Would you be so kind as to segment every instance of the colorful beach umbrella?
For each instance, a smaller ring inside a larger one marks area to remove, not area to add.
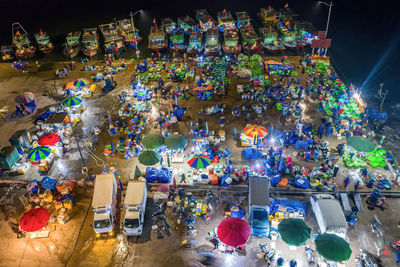
[[[251,234],[251,230],[247,222],[239,218],[229,217],[221,222],[218,226],[217,231],[218,238],[225,244],[233,247],[240,246],[246,243],[249,238]]]
[[[185,136],[178,134],[172,134],[165,138],[165,145],[168,149],[173,150],[175,150],[184,149],[187,144],[187,140]]]
[[[81,97],[77,96],[70,96],[66,97],[66,98],[62,100],[62,102],[66,107],[70,107],[74,106],[79,105],[82,103],[83,99]]]
[[[83,87],[87,86],[90,82],[90,81],[84,78],[83,78],[76,80],[73,84],[73,86],[78,87]]]
[[[164,143],[164,138],[162,134],[157,133],[153,133],[143,137],[142,141],[142,145],[148,149],[155,149],[163,145]]]
[[[47,133],[39,138],[38,143],[41,146],[53,146],[60,141],[60,136],[56,134],[52,133]]]
[[[328,260],[337,262],[341,262],[345,261],[349,259],[352,253],[349,243],[341,237],[335,234],[329,234],[325,233],[318,236],[315,241],[318,253]]]
[[[281,236],[282,240],[289,245],[294,246],[300,246],[304,244],[310,237],[311,232],[311,228],[306,225],[304,221],[305,220],[299,219],[289,218],[281,221],[278,226],[278,231]]]
[[[34,208],[36,209],[32,209],[24,214],[21,218],[19,223],[21,230],[28,232],[32,232],[37,231],[41,229],[46,226],[46,224],[50,218],[50,214],[48,210],[43,208]]]
[[[35,95],[33,93],[29,92],[25,92],[22,94],[17,96],[14,100],[17,103],[25,105],[26,104],[31,102],[35,100]]]
[[[145,150],[147,151],[143,151],[139,156],[138,159],[140,163],[146,166],[150,166],[154,165],[160,161],[161,156],[156,152],[152,150]]]
[[[256,137],[263,138],[268,134],[268,130],[267,129],[263,127],[258,125],[253,124],[245,127],[244,130],[245,135],[252,138]]]
[[[211,160],[210,159],[208,156],[204,155],[199,155],[193,157],[187,162],[190,167],[197,169],[201,169],[205,168],[210,165]]]
[[[51,151],[51,149],[45,146],[38,146],[40,147],[33,148],[28,154],[28,159],[32,161],[38,161],[46,158],[50,155]]]

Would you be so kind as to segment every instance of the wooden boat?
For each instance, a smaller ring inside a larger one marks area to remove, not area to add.
[[[240,52],[241,50],[241,46],[239,42],[239,38],[237,30],[226,30],[223,35],[224,36],[224,40],[222,43],[222,48],[225,54],[236,54]]]
[[[37,43],[38,48],[40,52],[46,55],[51,53],[52,52],[54,48],[53,43],[52,43],[50,38],[47,34],[47,33],[42,31],[42,29],[40,29],[39,33],[34,34],[35,39]]]
[[[218,31],[216,28],[210,28],[212,29],[208,29],[206,33],[205,52],[203,52],[207,55],[214,55],[219,53],[221,48],[221,45],[219,40]]]
[[[218,27],[219,31],[224,32],[227,30],[234,30],[235,28],[235,24],[232,16],[230,12],[225,10],[222,11],[217,13],[218,21]]]
[[[248,27],[242,27],[240,31],[242,38],[242,47],[244,51],[251,54],[260,52],[262,48],[258,37],[256,33],[251,25],[246,26]]]
[[[268,25],[272,23],[276,23],[277,21],[278,14],[277,11],[269,6],[268,9],[262,8],[260,10],[260,17],[264,25]]]
[[[121,36],[118,33],[115,23],[107,23],[109,24],[105,24],[99,25],[100,32],[102,33],[103,39],[103,46],[105,53],[110,54],[114,54],[117,56],[121,54],[124,50],[125,46]]]
[[[167,34],[169,35],[173,33],[173,31],[177,29],[177,25],[171,18],[167,17],[162,20],[162,27],[166,33]]]
[[[14,49],[16,58],[21,59],[27,59],[31,58],[35,55],[36,49],[34,45],[31,42],[27,33],[23,27],[21,26],[19,22],[17,22],[12,24],[12,36],[13,40],[12,44]]]
[[[66,43],[63,52],[66,57],[71,59],[77,56],[80,50],[81,32],[71,32],[67,34],[66,39]]]
[[[133,18],[129,19],[125,19],[117,21],[117,30],[119,34],[125,43],[126,46],[133,47],[137,47],[142,40],[142,39],[139,34],[139,30],[134,26]]]
[[[280,42],[278,33],[272,27],[268,27],[260,28],[259,31],[262,46],[264,47],[267,52],[272,53],[277,53],[282,51],[285,50],[285,46]]]
[[[251,26],[250,22],[250,18],[247,12],[243,11],[241,12],[236,12],[235,14],[237,19],[236,24],[236,28],[240,31],[244,28]]]
[[[187,48],[187,52],[193,54],[200,54],[204,50],[203,39],[203,33],[199,31],[195,31],[197,32],[192,32],[189,37],[189,40]]]
[[[158,53],[165,50],[167,47],[166,35],[165,32],[154,23],[151,27],[150,33],[148,37],[149,41],[149,43],[148,48],[152,51]]]
[[[191,16],[185,15],[187,16],[179,17],[178,20],[178,27],[182,28],[186,34],[190,34],[192,32],[197,30],[198,26],[195,20],[190,17]]]
[[[184,32],[182,28],[180,28],[172,31],[172,33],[168,35],[169,43],[169,48],[171,52],[183,53],[186,49],[185,36]]]
[[[279,33],[281,37],[282,43],[286,48],[294,50],[301,48],[305,46],[305,43],[301,42],[297,30],[293,24],[288,20],[285,23],[281,22],[279,22],[276,24],[278,32]]]
[[[210,29],[216,27],[216,25],[214,19],[209,14],[206,9],[200,9],[195,12],[196,14],[196,18],[199,24],[201,31],[206,32]]]
[[[83,29],[82,39],[81,43],[81,47],[82,53],[86,56],[90,57],[90,58],[96,55],[98,51],[99,47],[99,37],[97,32],[97,28],[85,28],[87,29]]]
[[[13,53],[13,49],[11,45],[2,45],[0,49],[1,49],[2,59],[3,61],[12,60],[14,58]]]

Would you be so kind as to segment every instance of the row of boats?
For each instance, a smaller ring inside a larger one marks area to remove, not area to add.
[[[217,23],[205,9],[195,11],[196,20],[188,16],[179,17],[176,22],[170,18],[163,18],[160,26],[154,18],[148,38],[148,48],[152,51],[157,53],[168,50],[172,52],[211,55],[216,54],[221,51],[227,54],[236,54],[243,51],[250,54],[259,52],[262,48],[271,53],[279,52],[285,49],[298,49],[310,44],[315,35],[315,31],[309,24],[300,22],[294,20],[295,14],[287,7],[278,12],[269,6],[267,10],[261,7],[259,15],[262,27],[256,32],[247,12],[236,12],[236,21],[227,9],[217,13]],[[132,13],[129,19],[124,19],[101,25],[97,28],[86,28],[81,31],[67,33],[65,44],[63,52],[67,58],[73,58],[80,53],[91,58],[97,54],[100,47],[99,29],[102,39],[103,52],[119,55],[123,52],[126,46],[137,48],[142,39],[139,35],[139,31],[134,24]],[[12,46],[2,46],[1,51],[4,59],[12,59],[14,54],[16,58],[23,59],[32,58],[38,49],[42,54],[50,54],[55,47],[47,33],[41,30],[31,38],[22,26],[18,22],[12,24],[12,33],[13,39]]]
[[[226,10],[217,13],[217,23],[205,9],[196,10],[196,21],[189,16],[179,17],[176,22],[170,18],[163,18],[160,27],[154,19],[149,36],[149,49],[157,53],[168,49],[173,52],[183,52],[210,55],[218,53],[221,51],[227,54],[236,54],[242,51],[251,54],[260,52],[263,47],[267,52],[274,53],[279,52],[285,49],[298,49],[310,44],[316,35],[315,29],[309,24],[293,20],[296,15],[288,7],[278,12],[270,7],[268,9],[262,8],[259,14],[262,27],[260,27],[257,34],[247,12],[235,12],[236,20],[234,20],[230,12]]]

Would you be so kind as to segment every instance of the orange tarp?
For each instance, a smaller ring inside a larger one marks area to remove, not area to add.
[[[73,87],[73,82],[68,82],[67,84],[66,82],[65,89],[75,89],[74,85]]]

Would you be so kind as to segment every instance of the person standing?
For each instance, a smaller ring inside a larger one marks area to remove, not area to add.
[[[346,189],[349,184],[350,184],[350,180],[349,176],[347,176],[344,181],[343,184],[344,188]]]

